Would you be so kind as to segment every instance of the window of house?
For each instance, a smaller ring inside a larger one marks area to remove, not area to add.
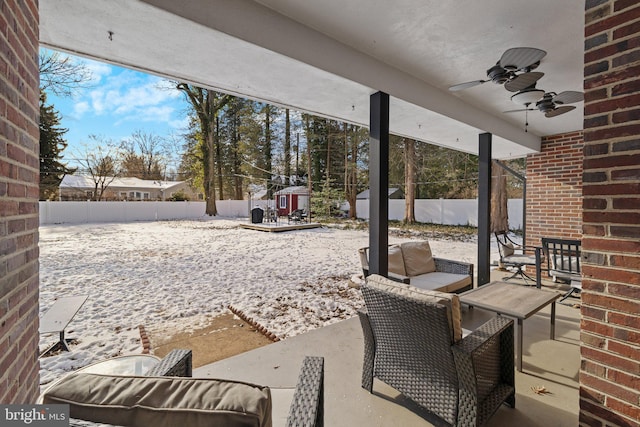
[[[149,192],[145,192],[144,194],[143,192],[143,199],[145,200],[149,200],[150,198],[150,194]]]
[[[279,208],[287,208],[287,196],[285,195],[281,195],[279,198]]]

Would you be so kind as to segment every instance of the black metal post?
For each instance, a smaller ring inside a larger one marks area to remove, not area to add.
[[[488,133],[479,134],[479,170],[478,193],[478,257],[477,280],[478,286],[484,285],[490,281],[490,218],[491,196],[491,153],[492,135]]]
[[[370,96],[370,129],[369,152],[369,183],[370,187],[369,196],[369,273],[382,275],[386,277],[388,273],[388,190],[389,154],[389,94],[378,92]]]

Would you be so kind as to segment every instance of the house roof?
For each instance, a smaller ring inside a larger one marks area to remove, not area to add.
[[[194,0],[187,2],[155,0],[40,0],[40,45],[251,98],[365,126],[369,124],[370,95],[380,90],[390,95],[390,132],[477,155],[479,133],[493,133],[492,153],[494,158],[519,157],[540,150],[540,136],[582,130],[583,104],[578,102],[574,111],[549,119],[539,111],[503,113],[524,106],[514,104],[504,87],[488,83],[454,93],[447,88],[457,83],[486,79],[487,72],[509,47],[535,47],[547,52],[536,71],[545,73],[536,86],[548,92],[582,91],[583,80],[584,0],[471,0],[453,1],[431,0],[403,0],[399,3],[350,0],[297,1],[293,0]]]
[[[356,199],[361,199],[359,200],[365,199],[369,199],[369,193],[370,191],[371,190],[367,189],[357,194]],[[388,188],[388,196],[390,196],[400,190],[399,188]]]
[[[160,190],[164,191],[184,183],[184,181],[171,181],[147,180],[131,177],[114,178],[111,181],[111,177],[107,177],[106,181],[111,189],[124,188],[147,189]],[[60,188],[89,189],[95,188],[95,182],[90,176],[74,175],[65,175],[60,185]]]

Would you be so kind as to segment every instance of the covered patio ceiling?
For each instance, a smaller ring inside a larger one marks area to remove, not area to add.
[[[505,50],[512,47],[534,47],[547,51],[537,70],[545,73],[536,86],[548,92],[582,91],[583,65],[584,0],[461,0],[457,1],[427,0],[334,0],[312,1],[286,0],[194,0],[182,2],[171,0],[40,0],[40,45],[263,101],[365,126],[369,124],[369,96],[379,90],[391,95],[390,132],[466,152],[478,154],[478,133],[493,133],[493,157],[503,159],[522,156],[540,150],[540,136],[582,130],[583,106],[555,118],[547,118],[539,111],[528,111],[528,132],[525,132],[525,113],[502,113],[520,107],[509,99],[512,93],[491,82],[458,92],[449,92],[449,85],[486,78],[486,70],[497,62]]]

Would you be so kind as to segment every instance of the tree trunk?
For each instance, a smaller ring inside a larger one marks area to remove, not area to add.
[[[285,132],[284,155],[284,173],[286,182],[290,185],[295,185],[290,181],[291,175],[291,146],[290,123],[290,113],[289,109],[285,109]]]
[[[405,199],[405,215],[404,222],[410,224],[415,223],[415,179],[416,175],[415,158],[415,140],[407,138],[405,141]]]
[[[215,159],[216,167],[218,182],[219,195],[220,201],[224,199],[223,179],[222,166],[222,161],[221,146],[219,134],[219,118],[216,112],[215,121],[215,142],[216,154]]]
[[[356,132],[355,127],[352,126],[351,139],[351,158],[349,174],[349,190],[347,196],[350,208],[349,209],[349,216],[352,220],[357,218],[357,168],[358,146],[359,141]]]
[[[265,107],[265,145],[264,149],[265,167],[266,171],[265,173],[267,189],[267,196],[268,200],[272,200],[273,195],[272,180],[272,154],[270,122],[271,118],[270,116],[271,112],[268,104]]]
[[[215,149],[214,133],[210,131],[207,135],[206,142],[208,150],[207,163],[207,185],[205,186],[207,191],[206,198],[206,209],[205,213],[210,216],[216,216],[217,214],[215,183],[215,159],[213,154]]]

